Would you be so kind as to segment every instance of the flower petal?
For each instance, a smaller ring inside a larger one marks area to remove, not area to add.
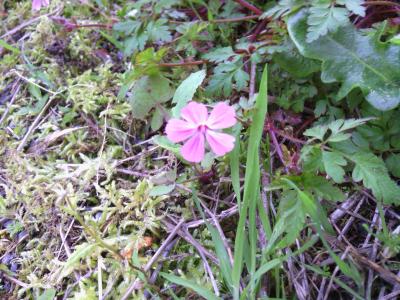
[[[218,132],[210,130],[206,130],[206,139],[212,150],[217,156],[222,156],[231,151],[234,147],[235,138],[232,136],[228,134]]]
[[[39,11],[41,9],[42,5],[42,0],[33,0],[32,3],[32,10],[37,11]]]
[[[196,131],[196,129],[194,125],[185,121],[177,119],[170,119],[167,124],[166,127],[166,132],[168,139],[175,143],[183,141],[187,139],[193,135]]]
[[[198,125],[205,123],[208,117],[207,107],[203,104],[191,101],[186,106],[182,108],[181,113],[181,117],[185,120],[191,123]]]
[[[205,145],[205,141],[204,134],[198,132],[197,134],[196,134],[192,137],[182,146],[181,151],[182,156],[188,161],[190,162],[194,162],[196,163],[201,162],[204,157]]]
[[[226,128],[231,127],[237,122],[235,116],[235,111],[233,107],[226,104],[222,102],[220,102],[213,108],[207,121],[207,126],[212,129],[222,129]]]

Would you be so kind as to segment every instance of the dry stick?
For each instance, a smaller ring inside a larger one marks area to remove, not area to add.
[[[180,238],[178,237],[173,240],[166,246],[162,255],[164,259],[167,258],[167,257],[169,253],[176,244]],[[154,284],[163,265],[163,263],[161,262],[159,262],[156,268],[151,275],[149,281],[149,283]],[[147,300],[150,296],[149,292],[146,290],[144,294],[144,295]]]
[[[182,226],[185,220],[183,218],[174,228],[171,232],[167,238],[153,256],[148,262],[143,269],[144,272],[148,272],[151,268],[152,264],[156,262],[158,258],[171,241],[175,238],[175,236]],[[121,299],[121,300],[125,300],[129,298],[134,290],[135,290],[139,283],[140,282],[137,278],[128,288],[125,293]]]
[[[303,279],[303,288],[305,291],[309,291],[309,281],[308,283],[306,268],[304,267],[306,263],[306,262],[305,258],[304,253],[300,253],[299,256],[300,260],[302,264],[301,265],[301,270],[300,275],[302,275]],[[299,250],[301,249],[301,247],[299,239],[296,239],[296,245]]]
[[[62,243],[58,252],[57,259],[59,258],[61,251],[64,246],[64,244],[69,233],[73,225],[75,220],[73,219],[67,230],[67,232],[66,232],[64,237],[62,237]],[[60,233],[64,234],[63,233],[62,231],[61,233],[61,225],[60,228]],[[66,248],[66,250],[66,251],[69,256],[70,252],[69,254]]]
[[[328,235],[324,236],[330,244],[339,247],[343,252],[349,246],[349,252],[352,257],[360,264],[368,268],[371,268],[379,274],[379,276],[387,282],[393,285],[400,284],[400,277],[388,270],[382,267],[359,253],[355,247],[351,245],[351,243],[345,239],[347,244],[347,246],[343,243],[339,241],[335,237]]]
[[[396,299],[397,296],[400,295],[400,290],[393,292],[387,295],[382,298],[379,299],[381,300],[387,300]]]
[[[218,220],[219,219],[224,219],[234,215],[238,213],[238,209],[237,205],[233,207],[221,212],[220,214],[216,216]],[[204,222],[207,221],[209,222],[214,221],[210,218],[209,218],[205,220],[198,220],[190,222],[189,221],[186,225],[187,228],[196,228],[206,223]]]
[[[193,245],[196,249],[200,249],[205,255],[207,257],[214,263],[215,263],[217,266],[218,262],[217,258],[208,251],[195,239],[189,234],[189,235],[186,234],[187,230],[186,228],[186,232],[181,229],[177,231],[177,234],[187,241],[189,243]],[[162,220],[165,226],[171,230],[174,228],[174,225],[169,222],[165,220]]]
[[[176,244],[180,238],[178,237],[173,240],[166,246],[162,255],[164,259],[167,258],[167,257],[169,253]],[[163,264],[160,262],[159,262],[156,269],[154,271],[151,276],[149,280],[149,282],[153,284],[155,282]]]
[[[373,219],[373,224],[371,224],[370,229],[371,233],[373,230],[372,226],[378,225],[378,227],[376,230],[377,233],[381,230],[382,226],[381,220],[380,219],[378,205],[377,205]],[[372,269],[368,270],[367,285],[366,295],[368,299],[372,299],[370,297],[372,290],[372,286],[374,273]],[[377,253],[377,249],[379,241],[377,237],[375,237],[374,242],[372,248],[372,252],[370,256],[370,259],[374,261],[376,260]],[[364,246],[366,246],[366,243],[364,243]]]
[[[62,246],[63,246],[67,254],[67,257],[70,257],[71,255],[71,251],[68,244],[66,240],[67,236],[64,233],[62,229],[62,225],[60,223],[59,231],[61,238],[62,242]],[[79,281],[80,279],[80,275],[76,272],[78,271],[74,270],[74,275],[76,280]],[[73,220],[70,227],[70,229],[72,225],[74,220]],[[69,233],[69,230],[68,231]]]
[[[341,241],[348,230],[353,223],[355,219],[356,218],[352,215],[346,223],[342,230],[340,231],[336,225],[336,222],[332,222],[332,223],[335,228],[339,233],[338,240]],[[324,288],[328,279],[325,276],[322,281],[320,290],[319,290],[317,300],[325,299],[327,295],[328,295],[332,284],[332,279],[330,282],[325,293]],[[355,209],[354,213],[357,213],[361,207],[364,201],[364,197],[358,204],[356,208]]]
[[[2,274],[5,278],[26,289],[27,289],[31,286],[30,285],[19,280],[10,276],[3,272]]]
[[[286,263],[288,268],[288,277],[291,281],[294,286],[295,290],[295,292],[299,300],[306,300],[307,294],[303,287],[300,285],[297,279],[298,276],[295,276],[295,272],[297,272],[296,268],[294,267],[293,258],[289,256]],[[287,256],[289,254],[289,250],[287,250],[285,252]]]
[[[226,248],[230,261],[231,266],[233,266],[233,257],[232,252],[225,235],[216,217],[204,203],[199,198],[199,200],[203,207],[210,216],[212,219],[218,231],[223,242],[225,248]]]
[[[211,268],[208,262],[205,254],[202,249],[206,250],[202,247],[203,246],[199,247],[194,244],[192,245],[195,247],[203,261],[203,262],[205,269],[209,276],[214,290],[216,296],[218,296],[220,295],[218,287],[218,285],[215,279]],[[184,233],[188,236],[190,236],[194,241],[194,239],[187,229],[185,228],[183,228]],[[200,245],[199,243],[196,244]]]
[[[336,275],[339,270],[339,266],[336,266],[330,280],[325,294],[323,300],[327,300],[329,298],[327,298],[332,287],[333,283],[333,281]],[[350,249],[350,247],[347,247],[344,252],[340,258],[342,260],[344,260],[348,253]]]
[[[54,11],[44,15],[39,16],[33,19],[27,21],[19,25],[11,30],[0,36],[0,39],[4,39],[6,37],[14,34],[20,30],[40,20],[41,18],[57,14],[58,13],[61,11],[62,7],[60,7],[54,10]]]
[[[0,127],[1,125],[7,116],[8,113],[11,107],[16,99],[18,93],[20,89],[20,87],[19,78],[15,86],[14,84],[12,97],[3,114],[1,118],[0,119]]]
[[[17,149],[17,151],[22,151],[29,137],[36,128],[37,124],[39,123],[41,118],[56,98],[56,95],[53,95],[42,109],[33,122],[26,133],[21,142],[18,146]]]
[[[356,202],[356,197],[358,194],[356,193],[351,196],[339,206],[341,207],[336,209],[330,214],[330,219],[331,223],[335,223],[340,220],[340,219],[346,215],[346,211],[350,209]]]

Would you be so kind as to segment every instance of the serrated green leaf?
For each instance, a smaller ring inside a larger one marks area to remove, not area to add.
[[[180,115],[180,111],[193,97],[197,89],[201,84],[205,78],[206,74],[205,70],[200,70],[200,71],[193,73],[182,82],[178,87],[174,95],[172,102],[177,104],[173,107],[172,112],[173,117],[178,118]]]
[[[344,201],[345,197],[340,188],[336,187],[329,181],[323,177],[315,175],[311,173],[303,173],[303,179],[304,189],[311,192],[317,196],[324,199],[332,201]]]
[[[302,202],[298,197],[298,193],[293,190],[286,190],[281,194],[279,209],[277,218],[278,222],[282,219],[283,225],[282,230],[284,231],[281,233],[287,233],[278,244],[279,249],[281,249],[291,245],[295,241],[298,236],[299,232],[304,228],[306,215]],[[273,237],[275,233],[275,227],[272,235]]]
[[[145,76],[135,82],[132,88],[132,94],[129,98],[129,101],[132,108],[132,113],[134,118],[140,119],[144,119],[153,107],[154,108],[157,104],[163,103],[167,101],[172,98],[173,91],[167,79],[161,76],[155,75],[150,76]]]
[[[227,47],[219,48],[204,55],[203,54],[203,58],[212,62],[219,63],[223,62],[227,62],[232,56],[236,56],[237,54],[233,51],[232,47]]]
[[[334,181],[338,183],[342,183],[344,180],[344,176],[345,172],[343,168],[343,166],[347,166],[347,162],[346,160],[341,154],[337,152],[332,152],[324,151],[322,152],[322,156],[324,167],[326,172]]]
[[[341,99],[347,95],[354,88],[359,87],[363,92],[367,100],[376,108],[382,110],[386,110],[396,107],[400,101],[400,59],[400,47],[386,43],[379,42],[375,37],[368,36],[364,36],[351,25],[349,25],[339,28],[337,32],[328,34],[311,43],[307,43],[306,39],[307,31],[307,16],[304,10],[289,18],[288,25],[289,35],[299,50],[301,54],[309,58],[317,59],[323,62],[321,78],[324,83],[341,82],[342,85],[336,98]]]
[[[317,138],[319,140],[323,141],[326,134],[328,130],[328,126],[324,125],[318,125],[316,126],[308,129],[302,133],[306,136]]]
[[[400,188],[390,177],[383,160],[372,153],[368,152],[362,153],[356,153],[347,157],[347,158],[355,163],[355,167],[352,174],[353,180],[357,182],[362,181],[365,187],[371,189],[374,195],[378,200],[382,200],[386,204],[393,204],[397,205],[400,204]]]
[[[364,2],[364,0],[336,0],[337,4],[345,5],[346,8],[350,11],[357,15],[364,17],[365,16],[366,8],[367,7],[363,6]]]
[[[172,40],[172,36],[169,30],[169,27],[166,25],[168,21],[165,19],[157,19],[159,20],[149,22],[147,26],[146,31],[148,35],[150,40],[154,42],[168,42]]]
[[[388,169],[392,175],[398,178],[400,178],[400,154],[391,154],[385,161],[385,163]]]
[[[318,39],[319,37],[324,36],[330,32],[334,32],[341,26],[348,23],[348,12],[345,8],[337,7],[333,6],[328,3],[327,4],[316,4],[309,9],[309,14],[307,19],[307,23],[309,26],[307,29],[307,42],[310,43]]]
[[[237,64],[233,63],[228,63],[224,64],[220,64],[214,69],[214,73],[208,85],[207,90],[213,94],[218,95],[222,95],[226,96],[230,95],[234,87],[239,91],[246,87],[249,80],[249,75],[242,69],[242,65]]]

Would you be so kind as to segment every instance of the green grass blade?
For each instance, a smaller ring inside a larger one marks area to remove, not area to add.
[[[174,275],[162,272],[160,272],[160,275],[167,280],[178,285],[185,287],[194,291],[199,295],[203,297],[208,300],[220,300],[220,298],[216,296],[210,291],[199,285],[193,282]]]
[[[268,106],[267,91],[267,82],[268,78],[266,65],[264,69],[261,81],[259,93],[257,97],[252,119],[253,121],[250,127],[247,154],[245,180],[244,187],[243,202],[240,211],[240,215],[237,230],[237,234],[235,242],[234,264],[232,277],[235,288],[234,299],[239,299],[239,292],[240,280],[243,268],[243,258],[244,242],[246,234],[246,228],[245,228],[248,210],[251,201],[257,202],[257,198],[260,191],[260,179],[259,156],[259,150]]]
[[[2,47],[14,53],[15,54],[19,55],[22,52],[17,48],[16,48],[4,41],[5,40],[0,39],[0,47]]]
[[[240,123],[233,128],[233,133],[235,137],[236,141],[235,142],[235,146],[233,150],[230,154],[230,166],[232,185],[233,189],[235,193],[238,205],[239,210],[240,212],[241,204],[240,182],[240,135],[241,129],[242,127]]]

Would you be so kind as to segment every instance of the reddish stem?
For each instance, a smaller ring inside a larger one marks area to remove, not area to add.
[[[251,4],[248,2],[244,0],[234,0],[242,6],[245,7],[253,12],[258,15],[262,15],[263,13],[263,11],[258,8],[252,4]]]

